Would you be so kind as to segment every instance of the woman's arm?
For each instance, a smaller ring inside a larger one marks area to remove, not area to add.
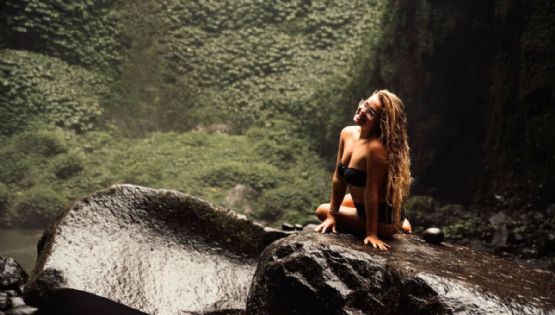
[[[365,245],[369,243],[375,248],[378,248],[386,250],[389,246],[378,238],[378,214],[379,192],[379,187],[385,180],[387,165],[385,151],[382,144],[376,141],[369,144],[369,154],[366,160],[367,164],[367,176],[364,194],[364,203],[366,211],[366,237],[364,241]]]
[[[338,212],[346,192],[347,185],[345,180],[338,173],[337,166],[341,160],[341,158],[344,149],[345,137],[349,136],[349,131],[348,126],[342,130],[340,136],[338,152],[336,161],[335,168],[332,180],[332,189],[330,205],[330,210],[327,215],[327,218],[319,225],[315,229],[316,232],[320,232],[325,233],[329,229],[335,233],[336,231],[336,220],[335,216]]]

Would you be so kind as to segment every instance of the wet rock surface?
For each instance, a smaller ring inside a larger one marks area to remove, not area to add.
[[[18,315],[31,314],[38,310],[25,304],[21,296],[23,287],[28,278],[28,276],[19,263],[13,257],[0,257],[0,315],[7,314]]]
[[[530,269],[495,256],[451,244],[430,245],[415,236],[399,236],[387,242],[392,246],[392,250],[385,252],[365,247],[361,240],[345,234],[333,234],[323,235],[307,229],[301,233],[278,241],[270,245],[262,254],[250,289],[247,304],[247,314],[450,314],[454,313],[477,314],[548,314],[555,309],[554,291],[555,275],[547,271]]]
[[[244,310],[247,293],[256,265],[256,260],[264,248],[273,241],[288,234],[257,225],[230,210],[216,207],[200,199],[170,190],[159,190],[130,185],[114,185],[108,189],[97,192],[77,202],[60,216],[52,226],[46,230],[38,245],[39,255],[32,277],[26,286],[24,294],[27,304],[39,307],[47,306],[54,293],[61,288],[75,289],[110,299],[146,313],[171,314],[202,314]]]

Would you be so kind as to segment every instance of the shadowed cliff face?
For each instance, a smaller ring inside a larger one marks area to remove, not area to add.
[[[555,139],[555,124],[550,123],[555,116],[555,78],[555,3],[547,1],[504,1],[400,1],[392,2],[384,9],[384,28],[377,62],[379,67],[372,84],[386,87],[398,93],[407,106],[414,172],[416,176],[414,192],[418,194],[429,194],[453,202],[493,202],[493,193],[502,196],[505,205],[524,206],[527,202],[542,208],[553,202],[555,157],[552,150]]]

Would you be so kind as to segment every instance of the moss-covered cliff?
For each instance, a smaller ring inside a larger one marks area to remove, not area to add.
[[[202,1],[129,1],[83,0],[77,1],[39,0],[9,1],[0,3],[0,125],[1,155],[7,161],[0,169],[0,178],[7,196],[0,206],[0,216],[7,222],[29,224],[30,220],[18,215],[24,204],[30,207],[48,199],[35,197],[36,187],[50,187],[54,190],[42,193],[56,200],[70,200],[108,184],[123,182],[177,189],[195,194],[214,202],[253,211],[256,218],[272,222],[280,219],[309,220],[315,207],[329,196],[329,175],[324,166],[336,151],[337,136],[358,99],[371,90],[366,84],[379,28],[381,6],[378,1],[305,1],[266,3],[248,0],[224,2]],[[20,152],[28,140],[33,143],[48,142],[53,139],[66,142],[64,151],[48,156],[29,150]],[[215,140],[182,141],[182,137],[198,139],[211,138]],[[221,138],[213,132],[235,135]],[[172,150],[163,149],[173,143],[177,147]]]
[[[555,195],[553,143],[555,139],[554,111],[555,5],[546,1],[489,0],[345,1],[280,1],[271,3],[249,0],[218,2],[201,0],[133,1],[81,0],[69,2],[58,0],[3,1],[0,5],[0,165],[0,216],[5,224],[30,221],[24,209],[35,207],[46,214],[44,203],[59,204],[108,185],[123,182],[181,190],[250,213],[258,219],[276,223],[280,220],[310,221],[313,207],[329,198],[329,182],[339,130],[349,122],[355,103],[375,89],[387,88],[400,95],[408,110],[410,143],[413,155],[414,195],[431,195],[443,203],[426,209],[448,215],[462,214],[447,222],[436,216],[414,214],[415,224],[448,223],[448,237],[458,239],[476,235],[489,242],[492,237],[492,226],[472,228],[492,216],[476,209],[508,210],[515,217],[525,209],[545,214]],[[514,224],[514,238],[539,230],[553,231],[554,222],[529,212],[534,224],[523,219]],[[408,206],[423,204],[417,196]]]

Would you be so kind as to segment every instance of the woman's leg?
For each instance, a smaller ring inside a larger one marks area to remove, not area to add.
[[[340,212],[336,215],[337,223],[337,230],[341,232],[347,232],[356,234],[365,232],[365,222],[358,216],[356,208],[341,205],[339,211]],[[316,210],[316,214],[320,220],[320,221],[324,221],[327,217],[327,215],[330,210],[330,203],[326,203],[320,205]]]
[[[337,219],[337,230],[340,232],[344,232],[363,235],[366,235],[366,225],[365,218],[361,218],[357,213],[357,209],[353,207],[341,206],[339,212],[336,217]],[[385,239],[390,238],[395,234],[399,232],[394,224],[388,224],[378,223],[378,236]],[[316,211],[316,214],[321,221],[325,220],[327,218],[327,214],[330,210],[329,205],[331,204],[327,203],[319,206]]]
[[[327,211],[329,211],[330,204],[326,203],[321,205],[316,209],[316,214],[321,221],[325,220],[327,215]],[[351,194],[346,194],[342,202],[341,206],[352,207],[350,208],[355,208],[353,200],[351,196]]]

